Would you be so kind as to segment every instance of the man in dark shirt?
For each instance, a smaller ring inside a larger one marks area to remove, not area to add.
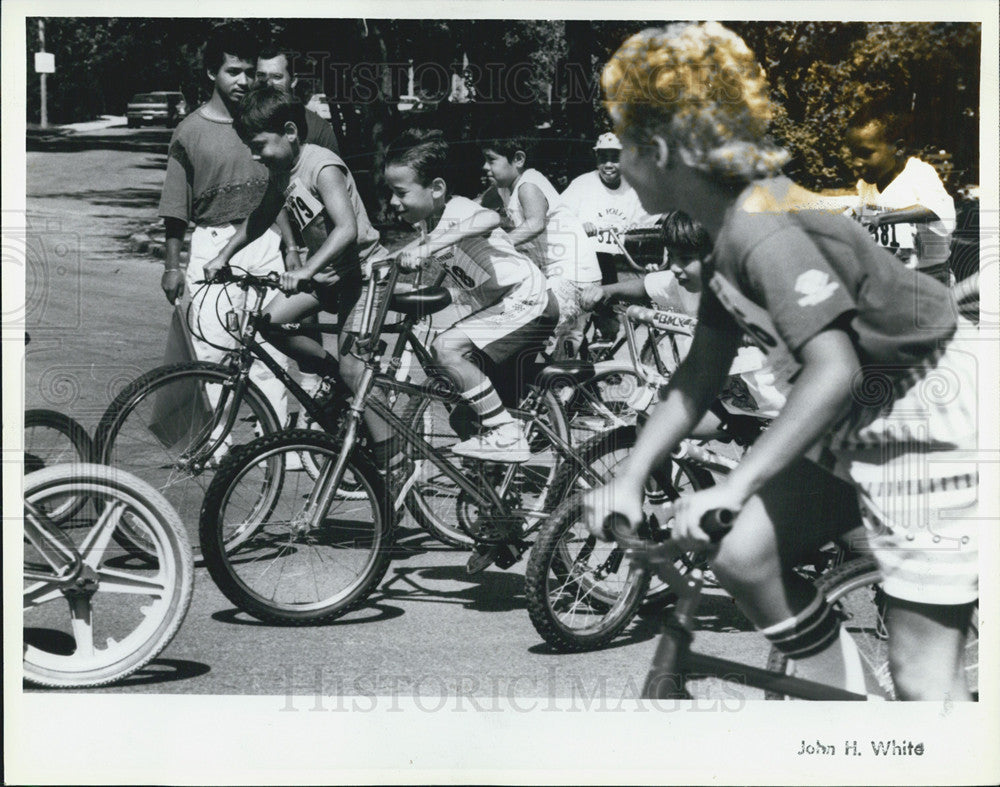
[[[273,45],[263,47],[258,56],[256,70],[256,81],[260,83],[265,82],[283,87],[293,93],[298,81],[292,74],[288,55]],[[305,142],[326,148],[339,155],[340,153],[338,141],[332,124],[312,111],[305,109],[307,130]]]
[[[172,135],[158,214],[164,219],[166,236],[165,263],[161,286],[171,304],[187,289],[192,298],[191,326],[194,330],[192,341],[199,360],[220,361],[237,342],[222,322],[227,312],[240,306],[246,295],[232,286],[224,291],[222,285],[203,286],[196,283],[204,278],[203,265],[216,257],[239,225],[259,203],[267,185],[268,173],[233,131],[232,120],[241,100],[254,81],[258,43],[238,24],[224,24],[213,30],[204,48],[203,67],[214,88],[210,99],[181,122]],[[273,228],[231,260],[234,266],[258,275],[285,270],[279,248],[281,238]],[[274,407],[277,415],[284,423],[287,407],[287,392],[283,384],[259,361],[250,372]],[[194,223],[186,275],[180,271],[180,256],[188,223]],[[290,247],[295,245],[286,216],[282,218]]]

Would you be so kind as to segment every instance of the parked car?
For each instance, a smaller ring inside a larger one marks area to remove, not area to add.
[[[314,93],[306,103],[305,108],[313,112],[322,118],[329,121],[332,117],[326,95],[321,93]]]
[[[133,128],[148,124],[162,124],[169,128],[176,126],[188,113],[187,103],[183,95],[179,92],[152,92],[135,94],[127,105],[126,115],[128,127]]]

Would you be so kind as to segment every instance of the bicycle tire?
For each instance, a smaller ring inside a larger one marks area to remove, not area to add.
[[[200,541],[205,563],[215,584],[236,607],[264,622],[297,626],[326,623],[361,605],[384,577],[391,559],[393,520],[388,512],[384,482],[374,466],[358,453],[349,458],[345,476],[367,491],[367,500],[334,498],[336,508],[325,511],[321,528],[305,529],[301,509],[316,481],[304,468],[289,470],[284,455],[311,452],[319,468],[339,455],[340,445],[332,436],[311,430],[292,430],[263,436],[229,455],[208,488],[200,519]],[[347,568],[347,580],[339,584],[340,569],[353,557],[359,568]],[[352,517],[360,514],[361,518],[331,524],[333,516]],[[248,531],[244,538],[232,538],[231,529]],[[260,504],[261,496],[273,493],[274,500],[265,505]],[[246,509],[265,512],[246,516]]]
[[[874,558],[867,556],[853,559],[820,576],[815,582],[817,588],[837,610],[843,627],[852,636],[865,663],[877,680],[880,687],[891,700],[896,698],[888,663],[888,637],[883,617],[884,611],[884,593],[881,589],[881,573]],[[974,696],[978,696],[978,601],[969,628],[966,645],[965,668],[968,684]],[[786,655],[772,647],[769,654],[767,670],[785,673],[789,664]],[[787,699],[783,693],[767,692],[764,699],[775,700]]]
[[[58,522],[59,537],[69,539],[94,571],[94,589],[83,602],[78,594],[67,594],[52,582],[25,579],[23,664],[25,680],[40,686],[83,688],[101,686],[123,679],[141,669],[163,651],[178,631],[190,606],[193,584],[193,557],[184,527],[167,501],[148,484],[121,469],[86,463],[53,466],[25,476],[24,500],[44,509],[45,501],[67,496],[85,499],[85,508],[95,512],[93,518],[79,511],[71,521]],[[93,532],[104,525],[117,526],[127,519],[132,531],[142,528],[154,551],[155,559],[136,562],[112,539],[93,538]],[[25,570],[52,567],[54,579],[58,569],[42,559],[34,544],[25,537]],[[68,625],[65,619],[65,601],[71,601]],[[97,645],[98,638],[105,640],[103,649]],[[122,628],[131,627],[136,626],[122,636]],[[102,511],[100,501],[108,503]]]
[[[473,525],[480,516],[474,503],[434,465],[416,455],[412,448],[406,446],[407,460],[418,463],[418,475],[405,500],[406,507],[418,524],[442,543],[462,549],[471,549],[476,542],[472,534]],[[524,430],[532,450],[532,459],[520,465],[513,466],[482,463],[482,470],[498,479],[497,484],[519,495],[522,503],[528,498],[528,504],[540,519],[553,509],[560,499],[553,493],[560,464],[560,453],[547,437],[529,424]],[[442,401],[420,396],[409,402],[403,416],[405,422],[431,445],[445,452],[458,440],[448,419],[449,413]],[[550,428],[564,441],[570,443],[570,433],[561,406],[553,393],[548,391],[543,394],[544,400],[542,412]],[[451,460],[457,463],[458,456]]]
[[[631,564],[617,545],[601,542],[588,533],[582,522],[583,508],[580,495],[573,495],[564,501],[541,529],[530,554],[525,577],[525,591],[530,619],[536,630],[550,646],[561,652],[576,652],[596,649],[608,643],[630,624],[648,588],[650,575]],[[590,581],[583,581],[583,572],[590,572]]]
[[[197,526],[201,505],[212,475],[212,467],[195,472],[183,465],[180,458],[212,438],[206,420],[207,385],[220,385],[233,378],[233,370],[227,365],[195,361],[159,367],[137,378],[118,394],[103,415],[95,433],[94,456],[102,463],[123,468],[145,480],[164,495],[189,529],[189,540],[197,544]],[[227,438],[230,447],[248,442],[258,436],[279,431],[282,427],[272,406],[257,386],[248,380],[233,427]],[[141,556],[147,551],[139,539],[129,540],[124,532],[119,534],[125,547]],[[195,559],[202,557],[196,546]]]
[[[93,442],[87,430],[76,420],[60,412],[48,409],[35,408],[26,410],[24,414],[24,471],[25,475],[50,466],[67,463],[87,463],[93,459]],[[47,512],[48,516],[55,520],[71,517],[77,513],[83,501],[68,500],[59,510]]]
[[[615,470],[631,451],[637,440],[637,430],[635,426],[626,426],[598,435],[577,448],[578,452],[588,464],[605,482],[614,476]],[[646,498],[652,506],[665,501],[673,501],[687,491],[704,489],[715,484],[715,478],[706,469],[682,460],[673,460],[670,464],[670,486],[663,491],[653,479],[648,479],[645,491]],[[590,485],[581,483],[583,476],[579,470],[572,472],[568,463],[566,473],[572,475],[558,481],[561,499],[565,499],[570,493],[587,489]],[[670,587],[657,577],[652,577],[643,603],[659,603],[673,596]],[[590,596],[592,602],[601,597],[598,591]],[[661,523],[657,529],[662,531],[667,523]],[[686,561],[688,569],[694,564],[690,561]],[[612,604],[613,598],[605,603]]]

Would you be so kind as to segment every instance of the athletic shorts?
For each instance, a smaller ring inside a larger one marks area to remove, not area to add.
[[[559,308],[555,297],[547,290],[544,298],[522,299],[512,295],[495,304],[475,312],[456,322],[449,330],[458,330],[470,339],[475,347],[496,363],[500,363],[521,353],[530,351],[534,348],[541,349],[552,334],[558,321]]]
[[[905,383],[909,389],[875,416],[848,417],[827,444],[836,474],[854,482],[869,531],[869,543],[885,578],[883,587],[888,594],[904,600],[932,604],[964,604],[978,598],[978,474],[973,450],[976,445],[975,401],[976,397],[975,357],[948,344],[941,352],[918,369]]]

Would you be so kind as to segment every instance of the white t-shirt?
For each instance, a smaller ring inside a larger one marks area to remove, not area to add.
[[[515,297],[527,301],[546,299],[546,280],[535,264],[524,254],[515,248],[504,231],[498,227],[489,233],[465,238],[452,246],[439,258],[449,274],[444,283],[456,303],[482,309],[497,303],[505,297]],[[484,210],[482,206],[466,197],[454,196],[447,202],[438,227],[444,230],[451,226],[466,225]],[[426,235],[426,227],[421,223],[421,233]]]
[[[579,284],[599,283],[602,277],[596,254],[581,222],[568,207],[549,180],[537,170],[529,169],[521,174],[512,186],[507,211],[516,228],[526,220],[520,200],[520,189],[529,182],[539,188],[548,203],[545,227],[540,234],[522,246],[528,255],[548,277],[558,276]]]
[[[880,193],[875,185],[859,179],[857,186],[859,201],[856,211],[861,214],[901,209],[916,205],[924,206],[936,214],[939,220],[918,224],[903,223],[876,228],[873,235],[876,242],[892,251],[901,250],[908,267],[921,268],[939,265],[946,262],[950,253],[950,238],[955,229],[956,217],[953,199],[946,191],[934,167],[912,156],[900,174]]]
[[[786,401],[786,395],[780,388],[776,375],[766,364],[766,356],[757,346],[749,345],[740,347],[729,371],[729,375],[740,375],[758,405],[757,416],[776,417]],[[672,271],[666,270],[647,274],[642,281],[648,297],[657,308],[680,312],[696,318],[700,296],[682,289]],[[691,346],[692,337],[677,335],[675,339],[680,357],[686,356]]]
[[[653,223],[655,219],[644,211],[636,193],[623,179],[618,188],[612,189],[603,183],[598,172],[594,170],[575,178],[561,195],[562,199],[574,214],[584,223],[592,223],[599,232],[588,239],[596,252],[618,255],[622,254],[620,247],[614,242],[608,230],[613,229],[620,233],[631,227]]]

